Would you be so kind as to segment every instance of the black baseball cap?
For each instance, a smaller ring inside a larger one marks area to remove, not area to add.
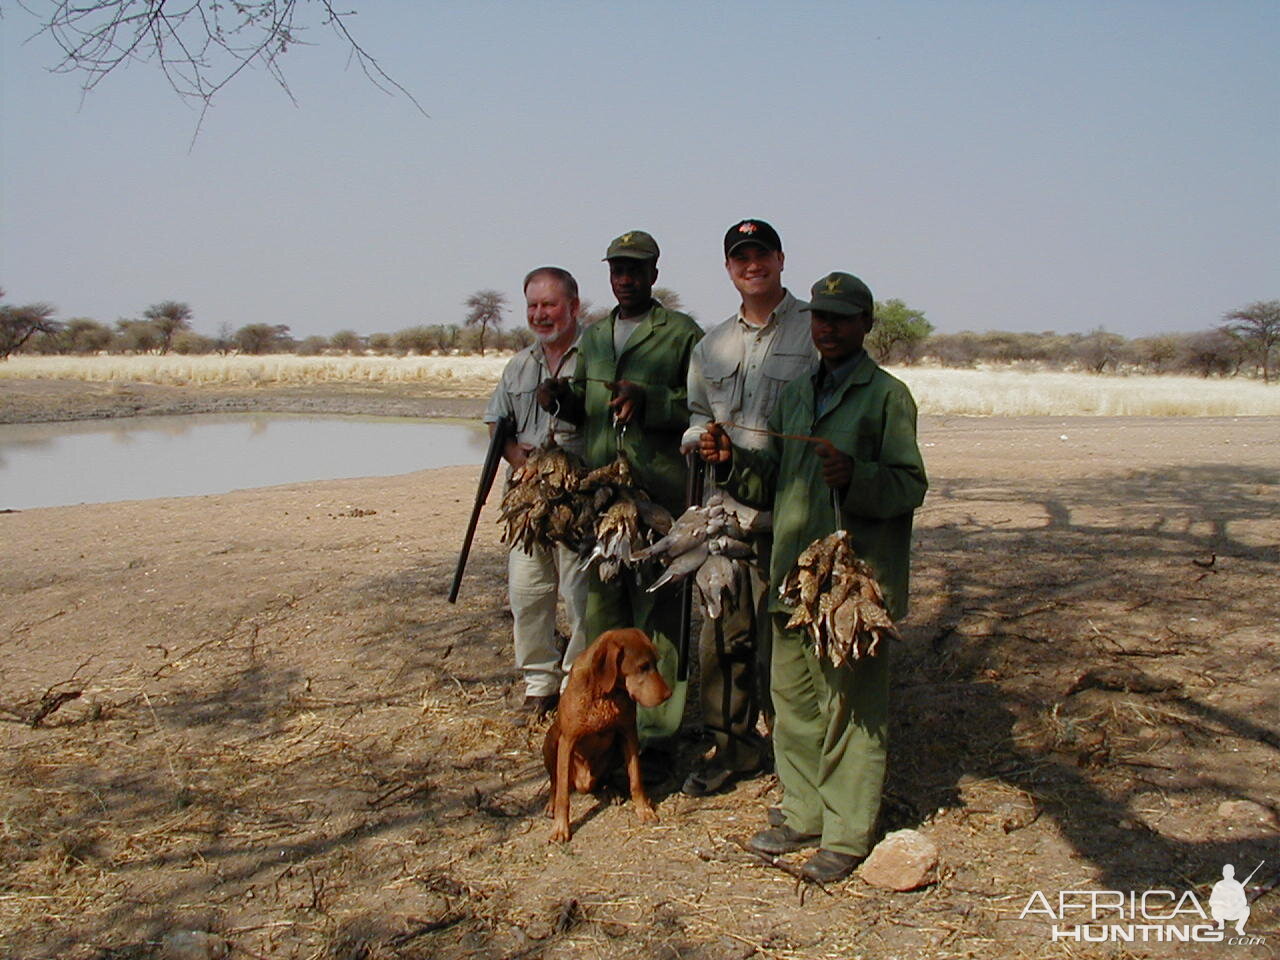
[[[774,228],[765,221],[756,219],[745,219],[730,227],[724,238],[724,251],[727,259],[737,247],[750,243],[758,244],[767,250],[781,252],[782,248],[780,237]]]

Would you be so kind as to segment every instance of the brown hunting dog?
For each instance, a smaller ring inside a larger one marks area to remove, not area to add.
[[[630,628],[606,631],[574,661],[553,722],[544,739],[543,755],[552,786],[546,814],[555,818],[551,842],[567,842],[570,838],[570,792],[593,792],[612,765],[617,762],[619,747],[626,764],[631,796],[642,822],[657,822],[657,815],[645,792],[641,776],[635,704],[653,708],[668,699],[672,691],[657,669],[658,654],[652,642],[641,630]]]

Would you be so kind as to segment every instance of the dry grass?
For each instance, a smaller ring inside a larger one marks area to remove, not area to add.
[[[922,413],[938,415],[1019,416],[1280,416],[1280,388],[1245,379],[1216,380],[1179,376],[1098,376],[1082,373],[1021,371],[1008,369],[965,370],[911,367],[893,371],[911,387]],[[496,384],[509,355],[492,354],[485,357],[397,357],[201,356],[15,357],[0,365],[0,379],[66,379],[97,383],[150,383],[181,386],[251,386],[327,384],[417,384],[482,396]]]
[[[495,385],[510,354],[491,354],[484,357],[306,357],[291,355],[243,356],[104,356],[98,357],[18,356],[0,365],[0,378],[45,379],[67,379],[98,383],[149,383],[182,386],[246,386],[275,384],[300,385],[323,383],[421,383],[454,386],[467,382]]]
[[[922,413],[957,415],[1031,416],[1280,416],[1280,388],[1238,378],[1228,380],[1178,376],[1107,376],[1062,372],[1031,372],[1003,369],[961,370],[911,367],[895,369],[894,373],[909,385]]]

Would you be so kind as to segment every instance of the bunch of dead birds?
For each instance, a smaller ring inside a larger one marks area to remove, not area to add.
[[[796,608],[787,625],[788,629],[806,629],[813,641],[816,655],[838,667],[850,661],[876,654],[882,636],[900,637],[887,611],[881,589],[870,567],[856,556],[847,531],[842,530],[816,540],[801,552],[780,588],[780,596],[784,602]]]
[[[580,551],[584,544],[594,539],[594,516],[578,494],[586,470],[580,458],[555,443],[532,451],[523,464],[514,470],[500,508],[499,523],[504,526],[502,540],[527,552],[533,547],[562,543]]]
[[[754,551],[735,513],[727,507],[723,495],[717,491],[709,496],[705,504],[691,506],[672,524],[668,533],[655,543],[633,555],[632,561],[658,560],[666,566],[662,574],[648,589],[651,593],[666,584],[693,575],[702,595],[706,612],[711,618],[719,618],[723,612],[725,596],[734,597],[733,589],[743,560],[752,556]]]
[[[743,561],[755,553],[736,514],[728,507],[721,492],[714,492],[703,505],[692,506],[673,522],[670,513],[637,485],[630,463],[622,452],[607,465],[588,472],[579,458],[554,443],[531,453],[525,463],[514,471],[501,506],[499,521],[504,527],[502,541],[526,550],[563,543],[597,566],[601,580],[614,580],[624,563],[637,566],[651,560],[665,568],[649,588],[650,592],[693,575],[709,617],[720,618],[727,597],[733,597]]]
[[[599,567],[600,578],[608,582],[616,577],[621,565],[671,529],[672,515],[636,484],[630,464],[622,453],[604,466],[588,472],[579,458],[554,443],[531,453],[525,463],[512,474],[510,485],[502,501],[499,523],[504,525],[503,541],[526,550],[563,543]]]
[[[590,508],[596,518],[594,529],[594,543],[589,552],[583,551],[588,563],[597,563],[600,578],[607,583],[617,576],[622,563],[633,562],[637,554],[671,530],[672,515],[637,485],[629,461],[620,451],[615,460],[586,474],[581,481],[579,491],[581,498],[590,500]]]

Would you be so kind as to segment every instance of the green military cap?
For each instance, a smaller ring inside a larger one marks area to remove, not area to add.
[[[648,260],[656,260],[659,256],[659,248],[653,237],[647,232],[636,230],[627,232],[616,238],[610,243],[604,260],[610,260],[616,258],[622,258]]]
[[[870,290],[863,281],[853,275],[842,272],[832,272],[816,282],[812,287],[809,304],[799,309],[854,316],[864,314],[871,317],[874,312],[874,300]]]

